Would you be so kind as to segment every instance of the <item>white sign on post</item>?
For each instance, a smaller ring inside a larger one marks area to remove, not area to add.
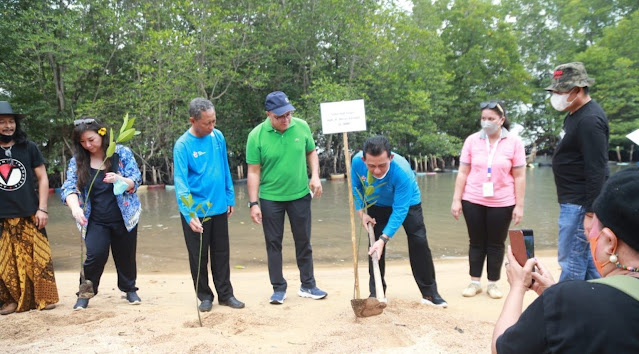
[[[364,100],[358,100],[321,103],[320,106],[323,134],[328,134],[359,131],[366,131],[366,125]]]
[[[626,135],[627,139],[628,138],[636,144],[639,145],[639,128],[631,133]]]

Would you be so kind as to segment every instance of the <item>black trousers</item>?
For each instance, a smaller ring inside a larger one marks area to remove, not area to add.
[[[101,276],[109,256],[109,249],[111,250],[117,273],[117,279],[118,287],[121,291],[126,292],[137,291],[136,282],[137,275],[136,260],[137,234],[137,225],[130,231],[127,230],[123,221],[111,223],[105,223],[89,220],[85,237],[86,253],[86,259],[83,266],[84,268],[85,278],[92,281],[94,293],[97,294]]]
[[[316,284],[314,275],[311,240],[311,196],[309,194],[297,200],[283,202],[261,199],[262,223],[265,237],[270,281],[275,291],[286,291],[287,283],[283,276],[282,265],[282,246],[285,212],[288,216],[295,245],[297,266],[300,272],[301,285],[306,288],[314,288]]]
[[[421,203],[410,207],[407,215],[402,225],[407,235],[409,258],[413,275],[423,297],[433,296],[438,294],[435,276],[435,271],[431,251],[428,245],[426,234],[426,229],[423,218]],[[377,221],[374,227],[375,239],[378,240],[389,220],[392,211],[392,207],[384,207],[372,205],[368,210],[368,214]],[[376,296],[376,291],[373,272],[372,259],[369,255],[369,289],[372,296]],[[379,264],[384,290],[386,291],[386,283],[384,278],[385,272],[385,260],[386,246],[379,260]],[[394,237],[391,242],[396,242]]]
[[[233,289],[230,280],[230,258],[228,226],[228,215],[225,213],[209,217],[210,219],[203,223],[202,244],[202,252],[200,255],[200,234],[192,230],[183,216],[181,217],[186,246],[189,254],[189,261],[194,287],[197,285],[197,295],[199,300],[213,300],[214,296],[209,284],[207,267],[210,253],[212,279],[218,296],[218,301],[225,301],[233,296]],[[199,283],[196,285],[198,270],[198,261],[200,264],[200,274]]]
[[[504,257],[505,246],[504,244],[512,218],[512,213],[515,206],[503,207],[488,207],[463,200],[462,205],[463,214],[466,222],[469,236],[469,263],[470,269],[469,273],[471,277],[481,277],[483,269],[484,260],[486,260],[487,270],[487,277],[489,281],[497,281],[500,279],[501,267]]]

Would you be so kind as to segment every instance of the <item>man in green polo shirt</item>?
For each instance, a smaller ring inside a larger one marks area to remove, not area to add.
[[[322,299],[326,297],[327,293],[317,288],[314,276],[311,241],[311,199],[322,195],[322,187],[319,177],[319,160],[310,128],[305,121],[291,116],[294,108],[282,91],[275,91],[266,96],[265,107],[267,119],[252,130],[248,137],[246,149],[246,161],[248,165],[247,179],[250,214],[253,221],[263,226],[267,252],[269,276],[274,292],[270,299],[270,304],[282,304],[286,296],[287,283],[282,273],[282,243],[284,227],[284,214],[288,215],[295,244],[297,264],[300,272],[301,285],[298,295],[305,298]],[[310,182],[307,173],[307,162],[311,170]]]

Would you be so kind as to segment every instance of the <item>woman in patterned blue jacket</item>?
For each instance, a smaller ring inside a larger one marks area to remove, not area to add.
[[[87,309],[89,298],[97,293],[100,280],[111,249],[118,276],[118,288],[125,293],[127,301],[131,304],[139,304],[141,300],[137,294],[136,279],[137,275],[136,262],[137,228],[141,210],[139,200],[135,192],[141,181],[141,175],[130,148],[118,145],[112,158],[105,160],[109,137],[106,127],[94,118],[84,118],[75,121],[73,130],[74,156],[70,161],[67,171],[67,179],[62,187],[61,200],[68,205],[86,243],[86,259],[83,265],[85,284],[92,284],[93,293],[80,292],[74,310]]]

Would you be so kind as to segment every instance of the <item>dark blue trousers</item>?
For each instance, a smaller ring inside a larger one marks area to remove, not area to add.
[[[300,273],[301,285],[305,288],[314,288],[316,284],[314,274],[311,241],[311,196],[309,194],[297,200],[280,202],[261,199],[262,222],[265,238],[267,253],[269,275],[274,291],[286,291],[287,283],[283,276],[282,265],[282,246],[285,212],[288,216],[295,245],[297,265]]]
[[[431,297],[438,294],[435,276],[435,271],[431,251],[428,245],[426,234],[426,228],[423,219],[423,215],[421,204],[417,204],[410,207],[407,215],[402,225],[407,235],[409,258],[412,271],[414,278],[423,297]],[[375,239],[378,240],[388,222],[393,208],[372,205],[368,210],[368,214],[377,221],[374,227]],[[369,287],[371,296],[376,296],[376,290],[374,280],[372,260],[369,255]],[[386,283],[384,278],[385,272],[385,258],[386,246],[379,260],[379,266],[381,274],[384,291],[386,291]],[[394,237],[391,242],[397,242]]]
[[[136,260],[137,234],[137,225],[129,232],[126,228],[123,221],[111,223],[105,223],[89,220],[85,239],[86,249],[86,259],[84,263],[84,268],[85,278],[92,281],[94,293],[97,294],[101,276],[109,256],[109,250],[111,250],[116,268],[118,279],[118,287],[121,291],[126,292],[137,291],[136,282],[137,275]]]
[[[193,232],[183,216],[181,217],[186,246],[189,256],[190,269],[193,281],[194,287],[196,286],[198,267],[198,260],[200,264],[200,274],[197,295],[200,300],[209,300],[213,301],[214,297],[213,293],[209,285],[209,281],[207,268],[210,254],[211,269],[211,273],[213,281],[218,297],[218,301],[225,301],[233,296],[233,289],[230,280],[230,251],[228,227],[228,215],[226,213],[217,215],[210,216],[210,219],[203,223],[202,246],[202,252],[200,255],[200,233]]]

